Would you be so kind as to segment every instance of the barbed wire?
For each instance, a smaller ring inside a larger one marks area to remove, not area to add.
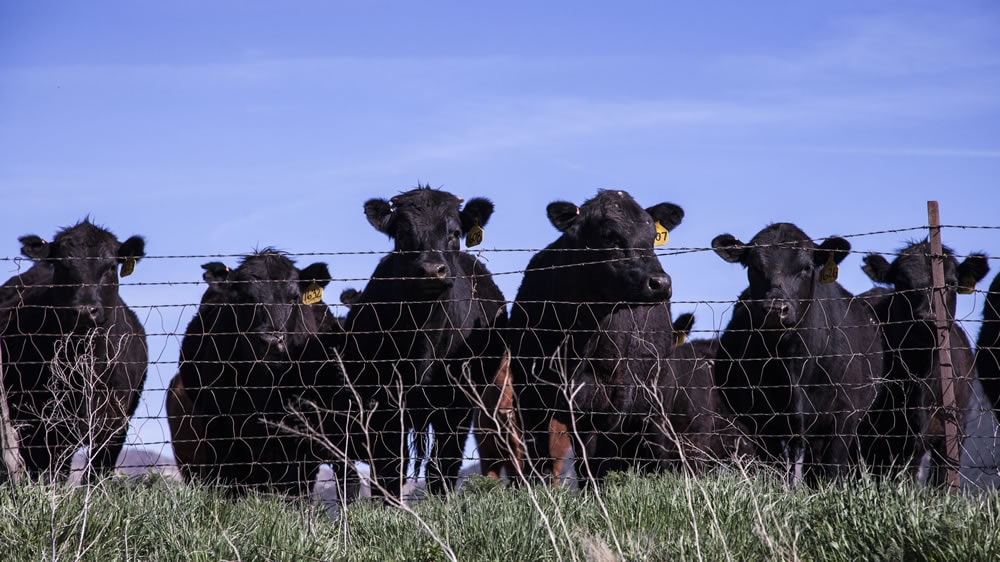
[[[279,361],[266,357],[215,359],[198,359],[197,363],[205,367],[222,366],[235,368],[287,365],[291,363],[301,366],[322,366],[335,362],[341,369],[355,365],[373,366],[403,364],[407,359],[377,357],[357,359],[346,358],[331,350],[325,357],[300,359],[290,356]],[[570,359],[598,364],[619,361],[651,360],[658,365],[654,369],[659,373],[667,369],[682,369],[677,365],[684,365],[693,372],[698,369],[699,362],[739,365],[748,359],[740,357],[723,358],[719,356],[672,358],[669,350],[663,349],[657,357],[632,356],[608,357],[578,353]],[[605,337],[612,341],[643,332],[635,329],[583,329],[571,325],[545,327],[534,327],[531,332],[537,336],[560,335],[572,331],[576,337],[585,339],[595,336]],[[627,309],[633,306],[649,306],[648,302],[550,300],[524,301],[499,300],[494,302],[505,308],[535,304]],[[193,314],[227,306],[233,309],[258,306],[253,303],[240,304],[187,302],[138,305],[129,307],[134,311],[144,311],[148,314],[163,309],[185,309],[191,306]],[[783,361],[810,361],[839,358],[857,360],[868,359],[864,352],[850,350],[805,350],[798,353],[786,353],[779,358]],[[429,325],[407,331],[378,329],[356,328],[348,334],[354,337],[409,333],[431,338],[449,333],[450,327]],[[908,413],[889,404],[874,406],[859,406],[855,408],[833,405],[818,413],[827,416],[888,413]],[[249,382],[244,384],[210,383],[212,392],[224,393],[261,392],[274,390],[274,386]],[[605,249],[571,249],[517,248],[513,249],[478,249],[473,254],[559,252],[575,253],[584,252],[599,255]],[[123,287],[175,287],[204,286],[205,281],[199,280],[131,281],[119,283]],[[348,251],[344,252],[321,252],[285,253],[290,257],[386,256],[386,251]],[[267,439],[274,436],[246,436],[236,432],[230,441],[204,436],[192,443],[220,447],[232,445],[232,441],[250,443],[255,439]],[[716,306],[731,310],[738,304],[733,300],[670,300],[673,310],[686,306]],[[246,258],[248,254],[180,255],[146,256],[146,260]],[[730,334],[767,335],[784,333],[787,327],[777,328],[755,327],[745,328],[727,327],[725,331]],[[752,411],[744,415],[755,424],[771,424],[788,416],[784,413]],[[579,268],[592,265],[629,261],[632,256],[612,259],[597,259],[550,266],[545,269]],[[742,386],[738,384],[732,388],[764,392],[785,391],[789,384],[762,381],[757,384]],[[184,339],[186,322],[178,320],[176,331],[163,329],[147,332],[146,337]],[[454,383],[433,382],[421,382],[419,392],[427,394],[443,394],[454,390]],[[657,250],[654,255],[662,257],[709,251],[714,249],[701,247],[676,247],[669,250]],[[926,231],[929,227],[921,226],[846,235],[841,237],[850,238],[918,231]],[[835,393],[841,391],[835,383],[799,381],[797,387],[806,391],[818,389]],[[701,380],[688,383],[683,388],[685,392],[694,393],[719,388],[716,380]],[[253,467],[285,467],[289,459],[253,458],[243,463]],[[611,395],[636,391],[636,385],[604,382],[600,392]],[[937,349],[936,345],[922,344],[898,348],[883,348],[886,355],[904,350],[908,353],[923,352],[929,354]],[[419,300],[382,300],[365,301],[362,305],[375,307],[389,305],[402,307],[427,302]],[[861,385],[873,388],[905,384],[880,373]],[[602,433],[609,439],[626,441],[633,435],[630,430],[619,428],[603,428]],[[908,372],[922,392],[938,392],[933,386],[936,382]],[[877,322],[883,330],[913,326],[913,320],[903,319]],[[864,297],[855,296],[846,298],[810,298],[809,303],[864,302]],[[169,368],[180,364],[163,355],[161,350],[161,355],[145,363],[150,366]],[[555,359],[551,356],[524,354],[511,358],[517,361],[542,363]],[[697,430],[682,436],[672,436],[679,443],[686,440],[712,437],[718,434]],[[417,427],[417,433],[428,433],[462,432],[461,427]],[[194,411],[186,414],[188,419],[208,422],[220,418],[220,413],[209,414]],[[664,388],[641,388],[642,392],[651,392],[652,401],[660,400],[659,407],[669,410],[664,404]],[[45,361],[20,361],[20,357],[4,354],[4,366],[20,362],[22,366],[43,365]],[[165,415],[132,415],[133,423],[163,422]],[[625,418],[652,416],[655,409],[650,406],[635,412],[616,412]],[[243,330],[219,329],[212,334],[221,337],[232,336],[246,337],[251,333]],[[171,393],[173,388],[149,379],[144,390]],[[367,392],[373,389],[386,390],[383,386],[354,380],[352,389]],[[331,283],[368,283],[371,278],[341,277],[329,279]],[[897,297],[926,294],[928,289],[895,290],[891,293]],[[955,225],[942,225],[942,229],[956,228],[965,229],[1000,230],[1000,227]],[[565,380],[558,382],[562,392],[574,392],[572,376],[567,375]],[[482,353],[477,355],[478,359],[500,361],[507,356],[497,353]],[[972,342],[953,344],[952,350],[972,352],[976,349]],[[714,340],[723,330],[691,330],[690,335],[705,334]],[[535,407],[525,405],[518,407],[530,414],[536,411],[552,411],[553,406]],[[848,322],[838,325],[838,329],[847,330],[865,327],[869,324]],[[822,332],[825,328],[814,326],[796,326],[800,333]],[[871,428],[857,431],[858,436],[880,437],[884,436]],[[586,419],[578,413],[571,413],[567,410],[561,412],[580,424]],[[63,335],[62,331],[47,332],[39,329],[33,335],[57,337]],[[66,287],[66,285],[38,283],[30,286],[34,289]],[[742,299],[741,303],[752,305],[769,303],[768,299]],[[526,270],[512,270],[501,272],[493,272],[493,276],[525,274]],[[346,454],[339,460],[365,461],[364,455]],[[290,329],[289,336],[313,336],[314,332]],[[44,310],[72,311],[74,307],[42,306]],[[953,319],[960,327],[966,323],[981,323],[979,319]],[[233,280],[235,284],[269,283],[265,280]],[[437,300],[443,306],[463,301],[457,298]],[[369,438],[373,436],[353,428],[348,434]],[[420,463],[422,453],[413,452],[408,462]],[[323,303],[338,311],[342,306],[349,310],[350,305],[335,303]],[[978,297],[991,295],[987,290],[975,289],[971,292]],[[775,357],[755,357],[748,361],[777,361]],[[789,440],[799,438],[800,434],[791,431],[783,435]],[[21,265],[23,257],[0,258]],[[995,469],[997,464],[984,463],[976,467],[986,469]],[[456,276],[452,279],[471,279],[480,277],[476,275]],[[174,446],[177,441],[165,440],[159,445]],[[430,412],[444,409],[437,406],[424,406]],[[398,280],[418,280],[422,278],[414,277],[392,278]],[[476,425],[470,422],[464,430],[467,434]],[[902,255],[896,252],[880,252],[883,256]],[[867,254],[872,252],[851,249],[850,253]],[[906,420],[904,433],[913,431]],[[928,412],[943,406],[927,405]],[[659,431],[644,427],[642,431],[655,433]],[[572,405],[572,397],[561,399]],[[328,455],[327,460],[336,459],[338,455]],[[345,413],[333,411],[330,415],[337,416]],[[718,415],[719,419],[729,421],[728,417]],[[147,316],[146,323],[156,323]],[[676,445],[678,451],[684,450],[684,446]],[[955,254],[956,259],[969,257]],[[390,252],[390,254],[408,254],[405,252]],[[477,396],[480,403],[485,399],[481,396]],[[27,444],[28,449],[39,445]],[[96,287],[101,285],[94,284],[83,287]],[[125,364],[138,362],[126,360]],[[286,283],[277,279],[274,283]],[[425,412],[418,415],[431,416]],[[963,408],[971,408],[967,403]],[[557,358],[564,361],[567,357]],[[29,390],[25,394],[37,391]]]

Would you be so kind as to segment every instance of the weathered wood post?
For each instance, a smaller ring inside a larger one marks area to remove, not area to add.
[[[944,255],[941,237],[939,207],[937,201],[927,201],[929,237],[931,251],[932,267],[933,298],[937,335],[936,341],[940,368],[940,377],[942,388],[942,409],[939,414],[943,419],[945,434],[948,466],[947,471],[947,481],[952,491],[958,491],[960,483],[960,461],[958,415],[959,411],[956,404],[950,342],[950,333],[944,276]]]
[[[20,454],[18,435],[13,426],[11,420],[6,389],[3,383],[3,365],[2,346],[0,346],[0,448],[8,477],[12,484],[18,485],[26,474],[23,460]]]

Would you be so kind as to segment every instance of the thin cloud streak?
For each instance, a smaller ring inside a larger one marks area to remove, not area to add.
[[[727,57],[720,61],[724,68],[732,70],[742,69],[746,73],[764,75],[774,79],[799,80],[810,77],[839,78],[898,78],[908,76],[917,77],[959,71],[965,72],[1000,66],[1000,58],[989,44],[995,41],[995,22],[981,19],[933,17],[899,19],[896,15],[848,19],[837,25],[833,36],[817,42],[809,49],[776,53],[765,53]]]

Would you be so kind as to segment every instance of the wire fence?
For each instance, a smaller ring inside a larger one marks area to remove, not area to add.
[[[998,426],[975,365],[999,352],[996,340],[978,348],[969,334],[984,334],[983,313],[957,315],[953,303],[944,324],[934,322],[932,296],[972,300],[980,311],[1000,301],[996,280],[992,292],[962,276],[962,266],[980,255],[955,253],[943,261],[946,280],[934,287],[928,270],[901,277],[912,251],[862,247],[867,237],[886,234],[924,236],[927,226],[844,235],[854,241],[846,256],[884,255],[897,277],[859,295],[824,290],[778,304],[772,294],[719,295],[711,299],[572,299],[515,299],[513,290],[488,294],[484,271],[449,272],[429,285],[426,273],[333,278],[340,258],[385,256],[381,251],[145,256],[141,267],[166,272],[163,279],[124,278],[119,291],[138,303],[126,309],[106,271],[119,272],[129,258],[99,255],[44,259],[0,258],[19,272],[0,289],[4,463],[8,476],[91,478],[112,468],[131,473],[157,472],[169,478],[215,482],[239,492],[254,489],[300,494],[404,496],[424,484],[434,493],[452,488],[470,472],[540,482],[595,483],[614,470],[678,470],[697,475],[738,465],[778,471],[792,484],[851,477],[863,470],[887,477],[904,472],[921,481],[945,483],[948,471],[958,474],[962,487],[1000,485]],[[564,250],[579,257],[541,268],[587,285],[590,266],[629,267],[634,257],[603,258],[590,249]],[[714,247],[677,247],[655,252],[673,272],[690,256],[719,250]],[[477,256],[504,264],[503,256],[531,257],[544,249],[483,249]],[[712,327],[699,329],[675,317],[690,311],[711,315]],[[529,270],[509,268],[491,274],[512,286]],[[344,285],[360,289],[339,302],[331,289]],[[942,332],[950,334],[948,361],[939,359]],[[942,389],[941,365],[953,370],[951,387]],[[441,292],[463,282],[476,288],[472,293]],[[945,225],[940,229],[995,230],[992,226]],[[420,285],[420,298],[405,297],[411,285]],[[400,284],[375,291],[380,280]],[[321,258],[328,266],[302,265]],[[981,256],[987,268],[998,258]],[[755,250],[787,246],[756,244]],[[949,438],[960,454],[947,451]],[[165,302],[150,302],[147,291]]]

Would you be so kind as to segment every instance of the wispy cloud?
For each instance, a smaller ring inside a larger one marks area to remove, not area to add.
[[[892,15],[846,19],[836,26],[830,36],[804,49],[757,53],[723,58],[721,63],[730,70],[742,69],[747,72],[762,73],[772,78],[801,79],[808,77],[881,77],[924,76],[932,74],[974,70],[1000,66],[1000,56],[996,48],[995,30],[997,22],[966,17]]]

